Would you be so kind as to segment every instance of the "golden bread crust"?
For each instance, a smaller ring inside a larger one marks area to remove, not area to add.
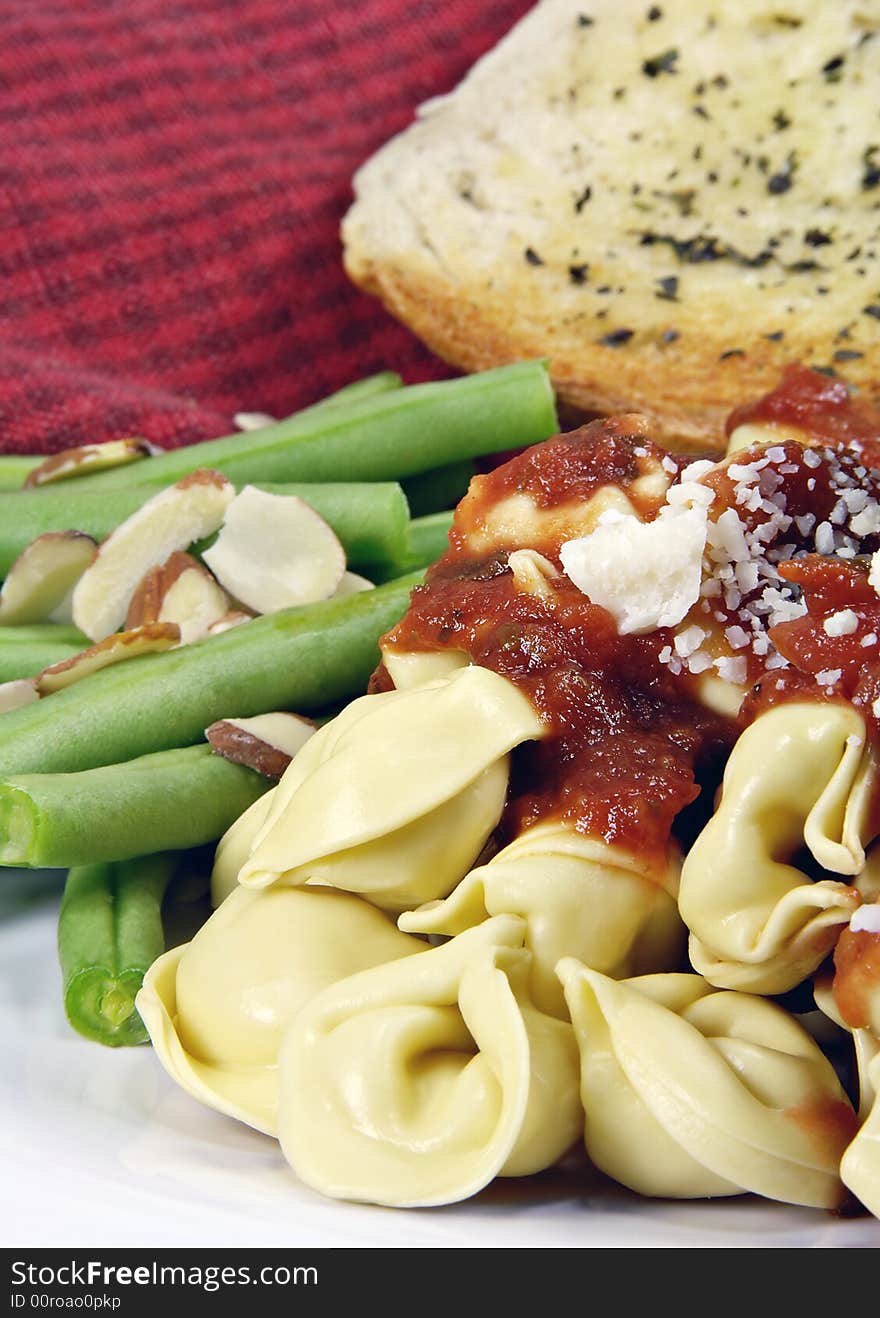
[[[585,412],[640,411],[649,417],[661,442],[691,450],[723,449],[723,421],[733,407],[774,387],[784,366],[793,360],[835,371],[880,402],[880,126],[873,89],[880,85],[880,2],[793,0],[784,11],[756,0],[668,1],[652,22],[643,3],[597,0],[582,27],[583,6],[573,0],[543,0],[451,95],[425,108],[419,121],[373,156],[355,178],[356,201],[342,225],[346,271],[445,360],[468,371],[530,356],[547,356],[561,400]],[[669,69],[645,74],[654,47]]]

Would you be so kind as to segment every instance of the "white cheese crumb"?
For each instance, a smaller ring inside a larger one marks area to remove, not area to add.
[[[713,660],[708,651],[703,650],[699,650],[687,658],[686,665],[690,673],[697,675],[707,670],[713,666]]]
[[[871,502],[862,510],[850,518],[849,527],[853,534],[860,537],[865,537],[877,534],[880,530],[880,506],[875,502]]]
[[[697,481],[714,469],[716,464],[709,460],[698,460],[691,463],[682,470],[680,476],[680,482],[685,483]]]
[[[661,627],[678,625],[699,598],[702,558],[707,532],[706,509],[695,507],[644,523],[632,515],[599,525],[590,535],[566,542],[559,552],[564,572],[592,602],[607,609],[615,619],[621,634],[643,634]]]
[[[880,595],[880,550],[872,555],[868,579],[869,583],[877,594]]]
[[[683,658],[687,657],[695,653],[699,648],[707,634],[700,626],[692,625],[676,635],[674,639],[674,647],[677,654]]]
[[[725,629],[725,637],[732,650],[738,650],[743,648],[749,644],[749,635],[742,627],[735,625]]]
[[[848,928],[853,932],[868,932],[874,934],[880,934],[880,901],[872,904],[864,904],[857,909],[851,918]]]
[[[815,536],[815,543],[816,551],[821,555],[829,555],[834,553],[834,540],[833,529],[830,523],[826,521],[818,525]]]
[[[838,637],[854,633],[857,629],[859,620],[857,614],[851,609],[843,609],[826,618],[823,622],[823,629],[826,635],[833,637]]]
[[[744,656],[736,657],[722,657],[715,660],[714,665],[722,680],[740,685],[745,683],[747,676],[747,662]]]

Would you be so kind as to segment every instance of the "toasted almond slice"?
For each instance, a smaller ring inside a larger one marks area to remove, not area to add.
[[[175,623],[153,623],[146,626],[112,634],[97,644],[84,650],[68,659],[50,666],[43,670],[35,680],[38,694],[45,697],[91,674],[116,663],[150,652],[167,650],[180,642],[180,630]]]
[[[176,484],[159,492],[112,532],[100,546],[94,561],[77,583],[73,597],[73,620],[87,636],[96,641],[108,636],[123,624],[132,596],[145,575],[151,568],[166,561],[171,554],[215,532],[222,524],[224,512],[236,496],[233,485],[218,472],[202,469],[188,475]]]
[[[295,714],[283,712],[274,712],[249,718],[219,720],[207,728],[205,734],[214,751],[225,758],[244,765],[268,777],[280,778],[295,755],[316,730],[316,726],[311,720]]]
[[[12,565],[0,592],[0,624],[26,624],[46,621],[63,606],[74,586],[94,558],[97,547],[95,540],[81,532],[71,530],[63,532],[49,532],[39,536],[27,545]],[[56,621],[68,620],[57,616]]]
[[[251,431],[263,428],[276,423],[277,418],[266,413],[258,412],[238,412],[233,418],[236,428],[242,431]]]
[[[200,568],[199,561],[185,551],[175,551],[166,562],[150,569],[141,580],[132,597],[124,623],[126,630],[162,620],[167,621],[179,621],[175,618],[160,618],[163,602],[169,590],[183,573],[192,568]]]
[[[165,590],[158,621],[177,623],[180,628],[182,644],[187,644],[207,634],[209,627],[227,615],[231,601],[212,575],[200,563],[194,562],[181,571]]]
[[[207,628],[207,635],[214,636],[253,620],[254,615],[240,610],[230,610]]]
[[[177,623],[181,631],[181,644],[187,644],[205,635],[210,627],[226,615],[230,604],[229,598],[209,572],[193,556],[178,550],[162,566],[151,569],[142,580],[132,597],[125,622],[126,629],[142,626],[156,621]]]
[[[123,625],[125,630],[132,630],[158,621],[163,591],[163,565],[157,565],[147,571],[137,586],[130,600]]]
[[[138,437],[132,437],[99,444],[92,444],[69,448],[51,456],[29,473],[24,483],[26,488],[40,486],[129,464],[154,454],[159,450],[145,439]]]
[[[345,571],[334,593],[334,598],[339,598],[353,594],[375,589],[375,583],[356,573]]]
[[[223,586],[246,607],[264,614],[329,598],[340,584],[346,567],[344,550],[332,528],[304,501],[297,496],[272,494],[247,485],[228,507],[221,531],[214,544],[202,557]]]
[[[16,679],[0,684],[0,714],[34,702],[39,698],[35,679]]]

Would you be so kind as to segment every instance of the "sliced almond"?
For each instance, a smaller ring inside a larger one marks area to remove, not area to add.
[[[45,485],[129,464],[150,456],[159,450],[145,439],[137,436],[99,444],[92,444],[69,448],[51,456],[29,473],[24,483],[26,488]]]
[[[86,635],[96,641],[109,635],[122,625],[133,595],[147,572],[168,559],[171,554],[215,532],[222,523],[224,513],[235,497],[234,486],[218,472],[201,469],[188,475],[176,484],[159,492],[112,532],[100,546],[94,561],[77,583],[73,597],[73,621]]]
[[[132,596],[125,622],[127,629],[158,621],[175,623],[180,627],[182,644],[187,644],[205,635],[209,627],[227,614],[231,601],[213,577],[196,559],[182,551],[176,551],[162,566],[150,569]]]
[[[16,679],[0,684],[0,713],[6,712],[34,702],[39,696],[34,679]]]
[[[236,428],[246,432],[260,429],[276,423],[277,418],[266,413],[260,412],[238,412],[233,418]]]
[[[334,598],[340,598],[353,594],[375,589],[375,583],[360,575],[349,571],[345,571],[334,593]]]
[[[132,630],[158,621],[163,593],[163,579],[164,565],[158,565],[149,569],[137,586],[130,600],[123,625],[125,630]]]
[[[280,778],[295,755],[316,730],[316,725],[310,720],[295,714],[283,712],[274,712],[249,718],[219,720],[207,728],[205,734],[214,751],[225,758],[244,765],[268,777]]]
[[[97,547],[95,540],[81,532],[71,530],[63,532],[49,532],[39,536],[27,545],[12,565],[0,592],[0,624],[30,624],[49,620],[64,604],[76,583],[93,560]],[[56,621],[67,620],[57,616]]]
[[[338,588],[346,568],[345,551],[331,527],[303,500],[296,496],[272,494],[247,485],[229,506],[219,535],[214,545],[203,553],[203,558],[221,584],[246,607],[264,614],[329,598]]]
[[[50,666],[43,670],[35,680],[38,695],[46,696],[113,664],[148,653],[166,650],[180,643],[180,630],[175,623],[153,623],[143,627],[112,634],[97,644],[84,650],[68,659]]]
[[[207,628],[207,635],[214,636],[253,620],[254,615],[238,610],[231,610]]]
[[[178,574],[168,587],[163,598],[158,621],[176,623],[180,628],[182,644],[187,644],[206,635],[210,627],[226,615],[231,601],[216,580],[200,563],[195,562]]]

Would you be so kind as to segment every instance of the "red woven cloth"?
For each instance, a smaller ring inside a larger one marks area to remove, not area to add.
[[[529,0],[68,0],[0,0],[0,452],[53,451],[71,444],[136,433],[168,446],[230,432],[237,410],[286,414],[362,375],[391,366],[408,381],[444,375],[445,368],[374,302],[350,286],[341,266],[338,224],[351,199],[351,174],[384,140],[407,125],[418,102],[447,90],[529,7]]]

